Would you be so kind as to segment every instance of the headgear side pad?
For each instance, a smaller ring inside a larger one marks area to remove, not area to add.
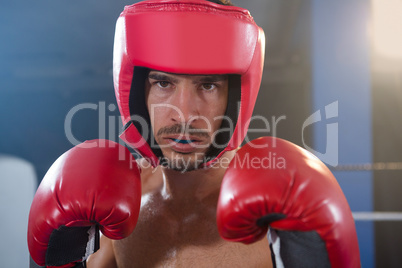
[[[235,127],[237,123],[239,111],[239,103],[241,99],[241,79],[240,75],[229,75],[228,85],[228,89],[229,89],[227,106],[224,117],[222,123],[213,143],[204,157],[206,162],[212,161],[227,147],[229,142],[231,138]]]
[[[152,151],[159,160],[163,156],[162,152],[156,144],[151,126],[150,118],[148,110],[146,105],[145,90],[145,82],[150,70],[147,68],[136,66],[134,69],[131,87],[129,98],[129,108],[132,120],[128,123],[133,125],[138,131],[146,141],[148,145],[151,145]],[[137,89],[143,89],[141,90],[135,90]]]
[[[126,128],[120,137],[155,166],[159,163],[159,159],[150,147],[149,137],[143,137],[145,129],[138,126],[138,123],[131,123],[139,114],[132,114],[130,110],[130,103],[137,106],[136,101],[130,101],[130,90],[143,91],[145,87],[137,87],[136,74],[138,66],[170,73],[207,75],[216,74],[233,74],[238,75],[240,82],[240,108],[235,128],[225,148],[214,157],[215,153],[211,155],[213,159],[204,165],[209,165],[226,151],[235,149],[240,145],[246,134],[260,85],[263,66],[265,39],[262,29],[256,25],[248,11],[239,7],[225,6],[202,0],[153,0],[142,2],[126,7],[118,19],[116,26],[113,71],[116,96],[123,122]],[[230,99],[229,110],[233,103]]]

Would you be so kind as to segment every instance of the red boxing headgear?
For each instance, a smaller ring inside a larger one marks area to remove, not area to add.
[[[216,150],[210,158],[204,165],[209,166],[226,151],[232,150],[238,147],[246,136],[251,117],[259,89],[262,75],[265,44],[265,38],[263,30],[257,26],[249,12],[245,9],[237,7],[221,5],[203,0],[152,0],[141,2],[130,6],[126,6],[117,21],[114,48],[113,72],[115,93],[125,129],[119,137],[145,158],[154,166],[159,165],[160,148],[151,148],[153,137],[145,102],[145,84],[144,69],[151,69],[169,73],[210,75],[215,74],[224,74],[235,75],[229,81],[229,96],[227,113],[235,122],[234,130],[227,137],[223,148]],[[237,113],[238,106],[234,94],[240,101],[240,109]],[[235,94],[236,86],[239,90]]]

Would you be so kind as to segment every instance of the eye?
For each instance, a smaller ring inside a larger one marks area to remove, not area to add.
[[[170,86],[170,82],[166,81],[157,81],[156,84],[161,88],[166,88]]]
[[[205,91],[210,91],[215,89],[216,87],[216,85],[212,83],[203,83],[202,85],[202,89],[207,90]]]

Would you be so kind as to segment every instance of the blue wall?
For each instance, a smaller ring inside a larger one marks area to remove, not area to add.
[[[113,44],[115,21],[125,5],[134,2],[129,0],[107,1],[62,2],[47,0],[36,2],[24,0],[18,2],[12,1],[2,1],[0,5],[0,153],[12,155],[23,158],[34,164],[40,181],[53,162],[64,152],[74,146],[68,141],[64,128],[64,122],[69,111],[77,105],[84,103],[101,104],[116,104],[111,73]],[[98,111],[87,109],[79,112],[72,122],[74,135],[81,140],[99,138],[99,128]],[[118,111],[106,111],[105,116],[115,116],[118,123]],[[117,134],[109,138],[117,141]],[[120,131],[116,124],[116,134]]]
[[[372,163],[372,141],[370,52],[368,30],[370,0],[332,1],[312,0],[312,59],[313,111],[321,110],[324,119],[325,106],[338,101],[338,116],[321,122],[314,125],[314,146],[317,151],[325,153],[327,138],[326,123],[331,123],[338,128],[338,165]],[[338,171],[333,173],[338,180],[350,204],[352,211],[372,211],[373,207],[372,171]],[[373,222],[356,222],[362,262],[363,267],[375,267]],[[335,128],[329,135],[334,135]]]

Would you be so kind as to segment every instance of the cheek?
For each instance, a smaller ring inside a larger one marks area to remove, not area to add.
[[[152,95],[147,94],[146,101],[148,112],[150,119],[151,128],[154,134],[155,135],[160,126],[161,118],[162,115],[163,117],[163,112],[161,113],[160,109],[156,103],[157,103],[155,99]]]
[[[223,91],[217,99],[216,108],[216,113],[220,115],[224,115],[227,108],[228,94],[226,90],[224,93]]]
[[[227,106],[227,100],[226,96],[224,96],[220,98],[217,98],[208,105],[208,110],[210,121],[215,131],[220,128],[222,121],[227,119],[224,117]]]
[[[163,107],[159,107],[159,105],[148,103],[148,110],[150,118],[151,127],[154,134],[155,135],[158,130],[162,127],[163,127],[163,123],[167,121],[167,120],[165,117],[167,113]]]
[[[166,95],[156,94],[151,88],[146,98],[146,103],[148,111],[149,114],[151,118],[151,122],[164,121],[168,117],[172,110],[172,105],[168,102],[170,101],[170,97]]]

